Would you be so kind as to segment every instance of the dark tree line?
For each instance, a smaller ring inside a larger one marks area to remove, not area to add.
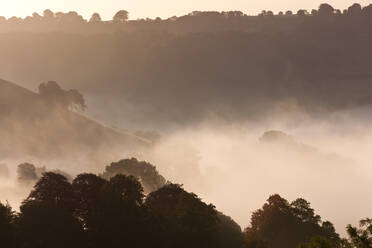
[[[35,29],[49,31],[48,25],[58,30],[58,25],[66,25],[75,31],[74,25],[82,25],[79,31],[84,31],[84,25],[97,26],[97,31],[110,30],[117,30],[116,28],[112,29],[110,26],[118,26],[118,24],[130,27],[124,30],[146,29],[175,30],[171,25],[176,25],[181,32],[186,31],[192,31],[188,29],[193,25],[196,32],[205,31],[215,31],[216,25],[220,26],[220,30],[245,30],[249,28],[250,24],[259,23],[264,19],[274,19],[283,25],[291,25],[290,22],[295,18],[298,22],[302,22],[304,18],[310,18],[310,17],[326,19],[332,17],[347,17],[352,22],[359,18],[369,21],[372,17],[372,4],[365,6],[361,6],[358,2],[348,8],[343,10],[337,9],[326,3],[320,5],[318,9],[307,10],[301,9],[294,13],[290,10],[286,11],[281,11],[276,14],[270,10],[264,10],[256,16],[250,16],[240,11],[225,11],[221,12],[213,11],[195,11],[183,16],[174,16],[163,20],[158,17],[154,19],[149,18],[133,20],[129,20],[129,12],[125,10],[120,10],[113,16],[111,20],[103,21],[99,13],[93,13],[89,19],[85,19],[75,11],[71,11],[66,13],[60,12],[56,12],[46,9],[41,15],[35,12],[32,15],[22,19],[14,16],[10,18],[0,17],[0,24],[7,24],[12,25],[12,28],[21,28],[22,24],[26,26],[33,25]],[[200,27],[195,27],[194,23],[198,23]]]
[[[175,247],[186,248],[192,247],[243,248],[370,248],[372,244],[372,221],[368,219],[362,220],[359,228],[348,226],[349,239],[341,239],[330,222],[321,220],[320,216],[316,215],[309,202],[301,198],[290,203],[278,195],[272,195],[262,207],[253,213],[250,226],[242,232],[239,226],[229,217],[217,211],[213,205],[204,203],[196,194],[185,191],[181,185],[168,183],[146,195],[139,180],[131,175],[116,174],[106,179],[96,175],[87,173],[78,175],[71,182],[63,175],[52,172],[45,172],[37,182],[27,198],[22,202],[19,213],[14,212],[9,205],[0,204],[0,247],[15,248],[75,248],[87,247],[91,248],[148,247],[171,248]]]
[[[236,247],[242,247],[243,240],[239,226],[231,219],[216,211],[215,207],[202,202],[196,195],[185,191],[181,185],[168,184],[145,197],[142,186],[134,176],[117,175],[107,180],[93,174],[80,174],[70,183],[64,176],[51,172],[46,172],[35,185],[29,196],[25,199],[20,207],[20,212],[15,214],[8,205],[0,205],[0,232],[1,242],[8,247],[42,248],[53,247],[59,248],[72,247],[139,247],[205,247],[210,244],[214,247],[228,247],[223,242],[231,242]],[[228,239],[221,241],[221,236],[229,235]]]

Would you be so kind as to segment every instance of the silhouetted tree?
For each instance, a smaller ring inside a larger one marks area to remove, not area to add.
[[[121,10],[119,11],[114,15],[113,20],[114,23],[123,23],[127,21],[129,17],[129,12],[125,10]]]
[[[101,17],[98,13],[94,13],[94,15],[93,13],[89,21],[91,23],[97,23],[102,21]]]
[[[44,10],[43,15],[43,17],[47,20],[53,20],[55,17],[54,13],[49,9],[45,9],[47,10]]]
[[[158,240],[160,243],[159,247],[169,248],[174,247],[186,248],[187,247],[217,247],[217,241],[216,236],[218,225],[218,220],[217,213],[213,205],[208,205],[201,201],[195,194],[186,192],[180,185],[172,184],[168,184],[154,192],[150,193],[147,198],[145,204],[157,225],[156,229]]]
[[[18,221],[21,247],[32,247],[45,248],[52,247],[61,248],[70,247],[74,248],[82,247],[83,242],[82,227],[77,219],[73,215],[76,203],[71,184],[61,175],[49,172],[44,174],[42,178],[38,181],[28,197],[22,204],[20,208],[20,213]]]
[[[360,220],[359,227],[359,228],[348,225],[347,228],[347,233],[348,233],[351,244],[356,248],[371,248],[372,246],[372,219],[366,219]]]
[[[302,242],[307,242],[311,237],[318,236],[324,237],[332,241],[335,245],[339,244],[340,240],[331,223],[326,221],[323,227],[319,216],[314,214],[314,210],[310,208],[310,204],[305,200],[300,198],[290,204],[284,199],[278,195],[271,195],[262,208],[254,212],[251,219],[251,226],[245,230],[247,242],[257,246],[266,245],[271,248],[295,248]],[[248,240],[252,237],[253,241]]]
[[[305,10],[301,9],[303,10],[298,10],[297,15],[301,17],[306,16],[308,14],[307,10]]]
[[[325,238],[320,236],[315,236],[317,237],[310,238],[312,239],[308,242],[301,243],[298,247],[299,248],[337,248],[334,243],[329,240]]]
[[[285,15],[288,16],[292,16],[293,14],[293,12],[289,10],[285,12]]]
[[[318,14],[321,16],[327,17],[328,16],[332,16],[334,12],[334,8],[330,5],[325,3],[319,6]]]
[[[0,201],[0,246],[6,248],[10,248],[14,247],[15,243],[15,232],[14,221],[15,217],[14,213],[9,205],[3,205]]]
[[[147,233],[147,229],[145,220],[146,216],[146,212],[143,206],[143,197],[144,199],[143,188],[137,179],[131,176],[118,175],[112,178],[111,178],[109,182],[103,186],[101,200],[97,202],[101,216],[101,219],[97,219],[99,225],[95,225],[101,229],[100,234],[97,234],[94,240],[96,247],[106,247],[111,248],[122,247],[124,243],[127,247],[139,247],[148,241],[143,238]]]
[[[86,110],[85,100],[82,94],[76,90],[64,90],[54,81],[48,81],[47,83],[43,83],[39,85],[39,93],[47,102],[53,106],[58,106],[67,109],[69,108],[76,109]]]
[[[354,4],[348,8],[348,12],[347,10],[348,15],[353,16],[361,16],[362,12],[362,6],[360,4],[356,3]]]

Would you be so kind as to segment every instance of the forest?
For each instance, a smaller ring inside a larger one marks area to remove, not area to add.
[[[231,218],[218,211],[214,205],[205,203],[195,194],[184,190],[183,186],[166,181],[150,163],[131,158],[121,160],[106,167],[105,172],[99,175],[88,173],[82,173],[73,178],[63,172],[42,170],[29,163],[20,164],[17,170],[19,183],[34,185],[28,196],[21,204],[19,212],[14,211],[9,204],[0,204],[0,238],[2,247],[12,248],[83,247],[106,247],[110,248],[123,247],[218,247],[245,248],[330,248],[343,247],[368,248],[372,246],[372,219],[362,219],[358,227],[347,225],[348,238],[340,238],[331,222],[322,220],[311,207],[310,203],[302,198],[289,202],[277,194],[271,195],[261,208],[252,213],[250,225],[242,231],[240,226]]]

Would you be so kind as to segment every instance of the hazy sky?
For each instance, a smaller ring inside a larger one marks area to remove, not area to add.
[[[147,17],[155,17],[159,16],[163,18],[175,15],[179,16],[190,12],[194,10],[240,10],[249,14],[255,14],[263,10],[271,10],[275,12],[282,10],[297,10],[302,8],[310,10],[317,7],[320,3],[327,2],[336,8],[343,9],[353,4],[356,0],[307,0],[303,1],[293,0],[280,0],[275,1],[263,0],[248,1],[248,0],[182,0],[158,0],[154,1],[146,0],[0,0],[0,16],[10,17],[15,16],[25,17],[35,12],[41,13],[44,9],[48,8],[55,12],[75,10],[87,18],[94,12],[99,12],[104,19],[110,19],[118,9],[125,9],[129,11],[132,19]],[[363,5],[368,5],[369,1],[363,0],[358,2]]]

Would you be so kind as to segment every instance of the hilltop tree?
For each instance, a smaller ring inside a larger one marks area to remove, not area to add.
[[[90,23],[97,23],[102,21],[101,17],[98,13],[94,13],[89,20]]]
[[[318,13],[320,16],[324,16],[324,17],[328,16],[332,16],[334,12],[334,8],[330,5],[325,3],[323,5],[322,3],[319,7]]]
[[[55,14],[49,9],[45,9],[47,10],[44,10],[43,15],[44,18],[48,20],[51,20],[55,18]]]
[[[347,13],[348,15],[353,16],[361,16],[362,12],[362,6],[358,3],[354,3],[353,5],[348,8]]]
[[[43,83],[39,85],[39,93],[47,103],[55,107],[60,107],[66,109],[78,109],[85,110],[86,108],[85,100],[82,94],[78,91],[74,89],[70,90],[65,90],[60,87],[55,81],[48,81],[47,83]]]
[[[129,17],[129,12],[125,10],[121,10],[119,11],[114,15],[113,20],[114,23],[123,23],[127,21]]]

